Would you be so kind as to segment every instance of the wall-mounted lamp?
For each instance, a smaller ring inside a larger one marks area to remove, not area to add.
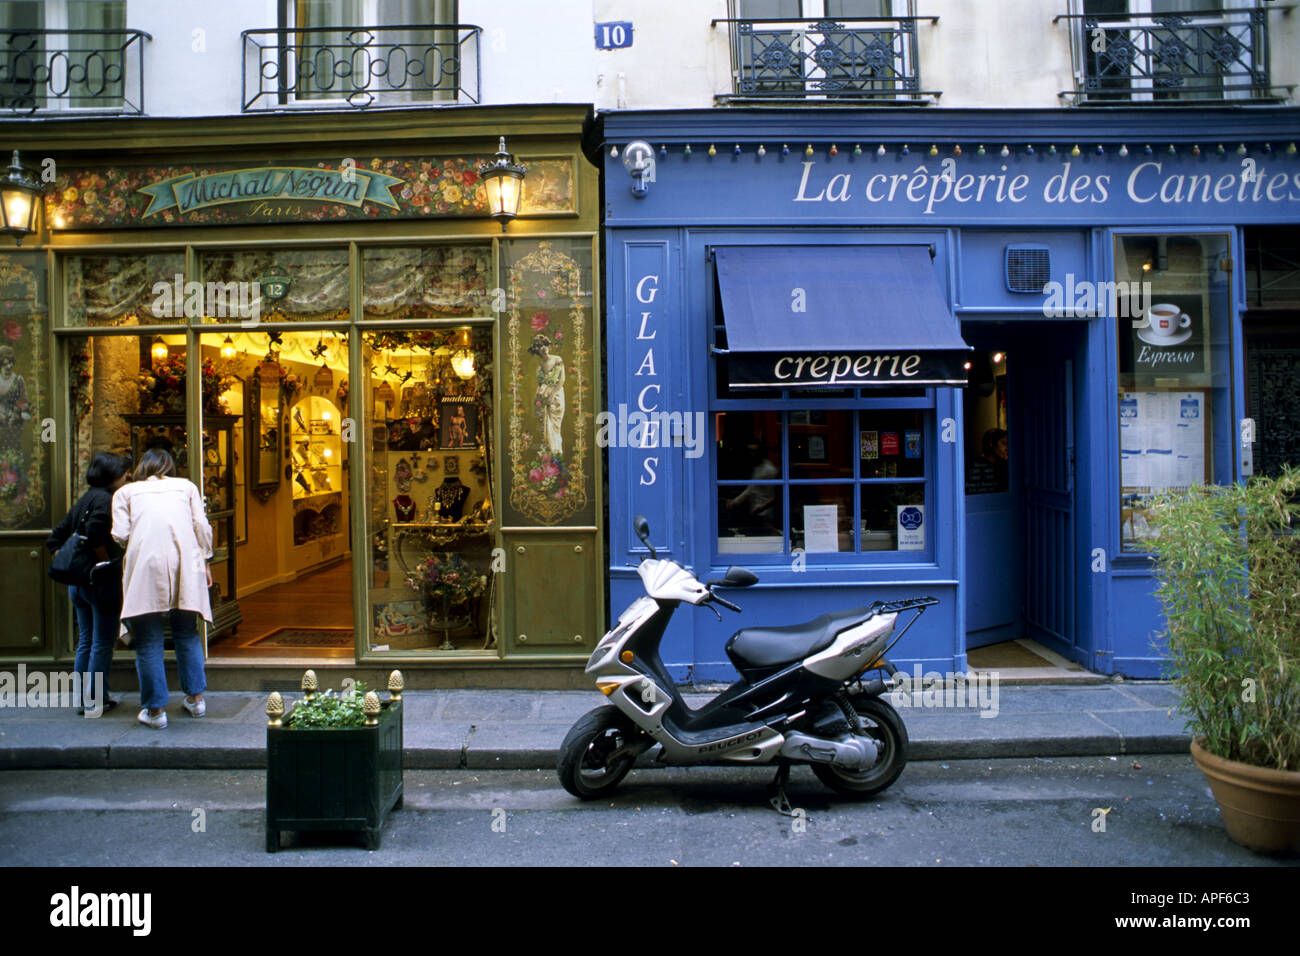
[[[522,193],[522,184],[527,171],[525,164],[515,162],[513,156],[506,151],[505,140],[501,136],[498,151],[491,162],[481,164],[478,170],[486,191],[491,216],[499,221],[504,232],[508,223],[518,215]]]
[[[653,147],[645,141],[635,141],[628,144],[623,153],[623,164],[633,178],[631,190],[635,198],[642,199],[648,194],[648,184],[655,181],[655,159]]]
[[[13,236],[20,246],[23,238],[36,232],[36,218],[39,205],[36,199],[44,190],[38,179],[21,165],[18,151],[14,149],[8,175],[0,181],[0,212],[3,216],[3,225],[0,232]]]

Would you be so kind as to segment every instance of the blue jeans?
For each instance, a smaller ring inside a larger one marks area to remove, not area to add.
[[[108,691],[109,671],[120,626],[119,618],[114,614],[99,607],[90,589],[74,586],[69,586],[69,593],[75,613],[79,635],[74,667],[77,674],[82,675],[83,703],[89,703],[96,692],[96,675],[102,675],[102,689],[106,696]]]
[[[203,693],[206,687],[202,644],[197,631],[198,615],[194,612],[173,609],[165,614],[161,612],[129,618],[135,640],[142,707],[156,710],[165,708],[168,701],[168,692],[163,654],[164,648],[164,621],[169,619],[176,656],[181,687],[185,694],[192,697]]]

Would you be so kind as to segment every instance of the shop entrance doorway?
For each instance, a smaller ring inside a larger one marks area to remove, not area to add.
[[[964,434],[966,525],[965,583],[968,651],[996,645],[1005,649],[1006,666],[1052,666],[1059,663],[1035,653],[1040,646],[1071,660],[1076,637],[1076,470],[1075,377],[1084,345],[1083,329],[1065,323],[1023,322],[966,322],[962,335],[974,348],[969,386],[964,396]]]

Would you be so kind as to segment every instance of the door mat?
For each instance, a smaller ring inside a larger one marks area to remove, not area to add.
[[[352,628],[281,627],[245,646],[317,647],[351,647],[354,643],[354,632]]]
[[[1019,667],[1056,667],[1053,662],[1033,652],[1013,640],[970,650],[967,655],[968,668],[984,670]]]

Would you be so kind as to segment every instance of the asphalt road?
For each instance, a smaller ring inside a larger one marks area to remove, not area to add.
[[[389,817],[380,851],[367,852],[351,834],[288,834],[278,855],[264,852],[264,774],[252,771],[8,771],[0,774],[0,858],[6,866],[329,865],[634,865],[638,866],[939,865],[1171,866],[1294,865],[1256,856],[1228,840],[1204,779],[1186,756],[914,762],[895,785],[877,798],[856,804],[828,793],[805,767],[793,771],[789,795],[798,815],[780,816],[768,805],[765,790],[771,772],[749,769],[636,770],[609,800],[584,804],[561,790],[552,772],[407,772],[405,807]],[[1104,832],[1094,823],[1104,809]]]

